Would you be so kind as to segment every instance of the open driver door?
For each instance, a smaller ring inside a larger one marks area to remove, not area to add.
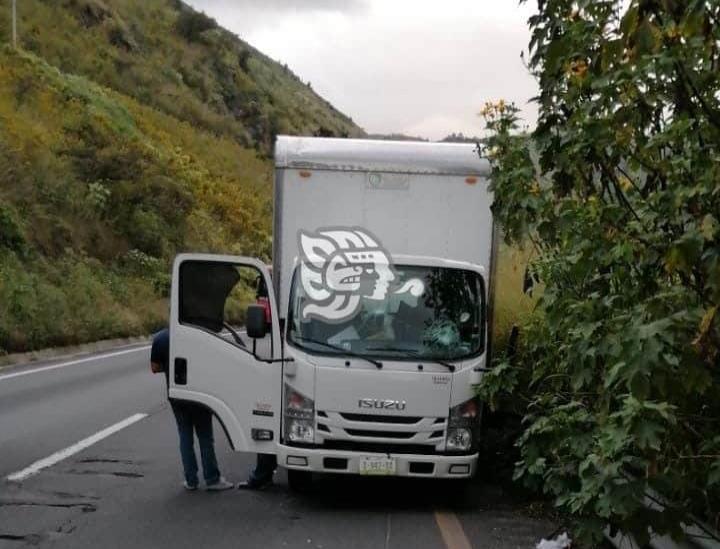
[[[282,346],[276,301],[271,289],[266,295],[270,310],[269,323],[263,306],[255,305],[258,287],[272,288],[269,271],[263,263],[253,258],[202,254],[181,254],[174,260],[171,298],[169,395],[171,399],[194,402],[208,407],[222,424],[235,451],[273,454],[280,436],[282,361]],[[258,331],[258,312],[262,315],[262,330]]]

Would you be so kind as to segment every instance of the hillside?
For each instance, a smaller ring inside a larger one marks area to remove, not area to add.
[[[271,244],[271,145],[276,132],[331,135],[361,135],[362,131],[289,72],[181,3],[163,0],[23,0],[20,20],[23,50],[0,46],[0,304],[0,354],[150,332],[166,322],[170,264],[177,251],[216,251],[269,257]],[[7,38],[7,21],[0,18],[0,41]]]
[[[273,138],[276,133],[362,136],[362,130],[295,76],[288,68],[273,61],[204,15],[193,10],[179,0],[24,0],[18,4],[20,43],[25,50],[33,52],[64,72],[84,76],[202,129],[229,136],[244,145],[253,146],[268,154],[271,150]],[[7,43],[10,35],[9,9],[0,14],[0,42]]]
[[[0,318],[0,347],[9,350],[23,350],[51,344],[63,344],[146,331],[164,322],[169,262],[177,250],[209,250],[268,255],[270,242],[270,165],[229,137],[216,137],[80,77],[66,75],[31,54],[17,53],[4,47],[0,52],[0,299],[5,309]]]

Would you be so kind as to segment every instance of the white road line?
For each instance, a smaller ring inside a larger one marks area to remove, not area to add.
[[[20,471],[11,474],[7,476],[7,480],[16,482],[24,480],[45,468],[52,466],[69,457],[81,451],[119,431],[143,419],[149,415],[145,413],[137,413],[86,438],[74,444],[47,457],[37,461]]]
[[[150,345],[146,345],[141,347],[93,356],[81,359],[74,360],[62,363],[20,372],[2,375],[0,375],[0,381],[32,374],[61,368],[82,363],[100,360],[146,350],[150,348]]]

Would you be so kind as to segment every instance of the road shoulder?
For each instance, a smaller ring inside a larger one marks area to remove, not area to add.
[[[0,356],[0,373],[7,373],[10,369],[23,366],[41,366],[89,357],[106,352],[127,349],[149,344],[150,336],[139,336],[137,337],[110,339],[75,346],[50,348],[24,353],[17,353]]]

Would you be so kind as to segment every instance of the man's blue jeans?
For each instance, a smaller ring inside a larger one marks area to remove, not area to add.
[[[272,480],[273,475],[277,466],[277,460],[275,455],[265,454],[257,454],[257,461],[255,469],[251,472],[249,480],[250,484],[263,484]]]
[[[177,424],[180,443],[180,450],[186,483],[191,486],[198,486],[198,466],[194,449],[194,431],[197,436],[199,444],[204,478],[207,486],[217,483],[220,478],[220,474],[215,453],[211,412],[202,406],[187,402],[171,401],[171,405]]]

